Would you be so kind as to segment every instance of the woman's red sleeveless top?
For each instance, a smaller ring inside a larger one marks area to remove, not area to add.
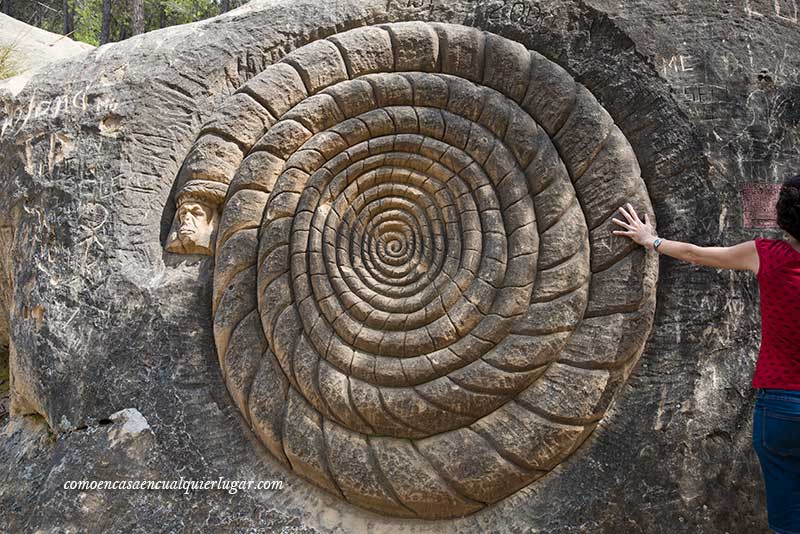
[[[759,282],[762,323],[761,346],[752,385],[756,388],[766,388],[800,390],[800,253],[784,240],[756,239],[755,242],[759,257],[760,265],[757,277]]]

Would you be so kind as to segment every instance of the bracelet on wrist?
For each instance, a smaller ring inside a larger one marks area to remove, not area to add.
[[[662,243],[664,240],[663,238],[657,237],[656,237],[653,243],[653,251],[654,249],[657,253],[658,252],[658,248]]]

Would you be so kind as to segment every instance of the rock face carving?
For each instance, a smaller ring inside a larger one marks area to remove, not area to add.
[[[182,184],[176,196],[177,209],[165,249],[173,253],[186,254],[214,255],[214,245],[219,219],[219,207],[224,200],[228,189],[229,175],[218,174],[221,169],[217,165],[221,162],[214,156],[213,147],[211,152],[207,152],[209,141],[215,141],[215,137],[203,136],[193,147],[190,155],[181,171],[178,182]]]
[[[233,400],[268,450],[304,478],[352,503],[388,515],[425,518],[450,518],[470,514],[511,494],[545,474],[571,454],[593,430],[640,355],[652,321],[657,264],[653,256],[610,234],[610,220],[620,203],[630,201],[653,216],[638,164],[626,139],[594,97],[559,66],[518,43],[470,27],[416,22],[359,28],[302,46],[249,81],[224,103],[202,131],[183,168],[179,198],[194,188],[216,202],[226,195],[216,238],[213,302],[214,334],[221,368]]]

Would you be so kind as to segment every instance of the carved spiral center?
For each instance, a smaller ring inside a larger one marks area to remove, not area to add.
[[[518,288],[520,302],[528,302],[533,285],[534,268],[507,274],[509,258],[527,255],[529,264],[535,265],[535,256],[527,243],[534,239],[535,215],[523,176],[520,172],[501,175],[493,169],[487,171],[469,152],[424,135],[400,132],[348,146],[346,163],[335,157],[313,171],[300,197],[291,233],[292,288],[305,329],[316,350],[342,371],[373,383],[404,385],[430,380],[443,370],[406,375],[402,367],[385,365],[385,369],[372,371],[371,366],[386,363],[374,357],[411,358],[428,355],[455,345],[459,359],[470,362],[483,352],[463,342],[484,315],[493,314],[504,320],[525,312],[525,306],[508,307],[496,302],[498,292],[507,286]],[[416,111],[387,108],[352,120],[382,122],[385,129],[396,129],[391,116]],[[506,221],[502,211],[516,204],[524,215]],[[449,113],[435,112],[447,124],[463,120]],[[472,123],[475,134],[491,139],[491,133]],[[512,158],[505,147],[498,143],[493,150]]]

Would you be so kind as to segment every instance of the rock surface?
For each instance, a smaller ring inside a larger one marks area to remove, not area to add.
[[[7,91],[13,93],[17,93],[34,74],[34,71],[50,63],[62,61],[93,49],[92,45],[78,41],[74,41],[68,37],[50,32],[24,23],[0,12],[0,47],[11,47],[11,52],[9,58],[13,71],[18,74],[10,79],[0,81],[0,92]]]
[[[8,292],[12,416],[5,420],[0,451],[0,525],[11,531],[79,531],[434,532],[757,532],[766,529],[760,475],[749,444],[752,398],[749,381],[758,346],[757,288],[753,276],[702,269],[661,259],[652,332],[627,316],[625,275],[636,280],[634,269],[603,270],[614,262],[599,248],[587,270],[608,273],[608,283],[590,287],[587,302],[618,303],[617,314],[601,323],[589,304],[585,330],[541,384],[533,399],[554,403],[576,382],[562,370],[590,362],[585,383],[611,383],[620,390],[594,432],[566,459],[550,449],[544,433],[539,456],[528,459],[550,472],[512,495],[463,518],[434,521],[388,517],[347,503],[308,470],[301,479],[264,446],[267,414],[246,421],[240,414],[236,392],[219,365],[212,312],[222,257],[177,255],[163,250],[173,226],[179,171],[203,129],[235,92],[292,51],[350,29],[413,19],[471,26],[514,41],[561,67],[597,99],[635,152],[661,234],[704,243],[731,243],[758,235],[743,225],[741,191],[746,184],[772,184],[798,165],[800,107],[798,21],[789,2],[674,2],[396,0],[255,2],[217,19],[148,34],[98,49],[32,78],[18,95],[4,97],[0,124],[1,226],[12,231]],[[70,480],[179,480],[282,480],[282,490],[226,492],[66,490]],[[532,333],[570,317],[570,303],[553,312],[523,315],[516,328]],[[625,383],[604,374],[644,341],[644,352]],[[612,400],[602,396],[571,405],[582,414],[594,414]],[[597,337],[610,324],[617,325],[616,344],[598,354]],[[408,465],[410,448],[398,445],[385,449],[386,460]],[[376,45],[376,55],[349,62],[351,72],[382,61]],[[473,458],[466,449],[441,466],[444,471]],[[294,457],[305,459],[301,420]],[[142,418],[150,430],[125,431]],[[325,82],[307,70],[304,85]],[[334,459],[355,466],[360,459],[341,456]],[[603,243],[602,232],[593,232],[588,242]],[[587,227],[604,228],[600,216]]]

